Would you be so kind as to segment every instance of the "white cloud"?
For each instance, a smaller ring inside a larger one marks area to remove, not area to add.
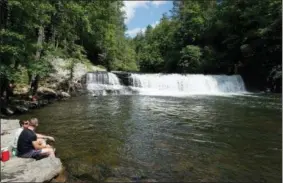
[[[156,25],[160,24],[159,23],[159,21],[157,21],[152,24],[151,25],[153,28],[157,26]]]
[[[140,32],[144,33],[146,29],[147,28],[136,28],[126,31],[126,35],[127,33],[130,37],[134,37]]]
[[[168,2],[166,1],[124,1],[124,8],[123,6],[122,10],[125,11],[126,15],[125,23],[127,24],[128,23],[133,19],[135,15],[136,9],[140,7],[147,8],[148,8],[150,4],[152,4],[158,7],[159,6],[164,4]]]
[[[123,10],[125,11],[126,15],[125,24],[129,23],[131,19],[135,16],[135,12],[138,7],[142,7],[146,8],[148,7],[148,3],[150,2],[147,1],[124,1],[124,5]]]
[[[140,32],[144,33],[146,29],[146,27],[142,28],[136,28],[126,31],[126,35],[127,33],[130,37],[134,37]],[[157,24],[158,26],[159,22],[160,21],[157,21],[151,24],[151,25],[153,28],[156,27]]]
[[[153,4],[157,6],[162,5],[168,3],[168,1],[152,1],[152,5]]]

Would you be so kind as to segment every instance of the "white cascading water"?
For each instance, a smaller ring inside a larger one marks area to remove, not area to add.
[[[122,89],[123,87],[120,83],[118,78],[115,74],[108,72],[97,72],[95,73],[87,73],[86,78],[87,89],[90,91],[91,91],[96,94],[102,95],[106,95],[106,91],[116,91]]]
[[[233,94],[246,93],[245,85],[240,75],[234,75],[230,76],[224,75],[213,75],[191,74],[184,75],[178,74],[131,74],[132,85],[132,89],[137,91],[141,94],[150,95],[190,95],[195,94],[197,95],[202,94],[206,95],[229,94]]]

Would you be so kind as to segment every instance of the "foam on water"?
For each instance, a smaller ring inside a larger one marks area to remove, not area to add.
[[[244,83],[240,75],[234,75],[230,76],[224,75],[213,75],[191,74],[182,75],[180,74],[130,74],[129,79],[130,86],[125,86],[120,83],[119,79],[116,74],[108,72],[97,72],[95,73],[88,73],[86,79],[87,89],[96,95],[106,95],[110,92],[112,94],[137,94],[142,95],[165,96],[177,96],[208,95],[213,95],[228,96],[248,94],[248,92],[246,91]]]
[[[96,73],[88,73],[86,77],[86,79],[87,89],[90,90],[94,91],[95,90],[118,90],[122,88],[123,87],[120,83],[119,80],[115,74],[107,72],[98,72]]]
[[[138,92],[143,95],[159,95],[166,96],[171,95],[175,96],[198,95],[226,95],[243,94],[247,93],[244,83],[240,75],[234,75],[230,76],[224,75],[213,75],[191,74],[184,75],[176,74],[131,74],[132,85],[132,89]]]

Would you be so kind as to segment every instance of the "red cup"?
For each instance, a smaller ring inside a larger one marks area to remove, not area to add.
[[[4,162],[8,161],[10,158],[10,153],[8,149],[3,149],[5,150],[1,151],[1,161]]]

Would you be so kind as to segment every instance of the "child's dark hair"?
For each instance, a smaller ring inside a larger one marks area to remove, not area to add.
[[[19,120],[19,123],[21,127],[24,125],[24,120]]]

